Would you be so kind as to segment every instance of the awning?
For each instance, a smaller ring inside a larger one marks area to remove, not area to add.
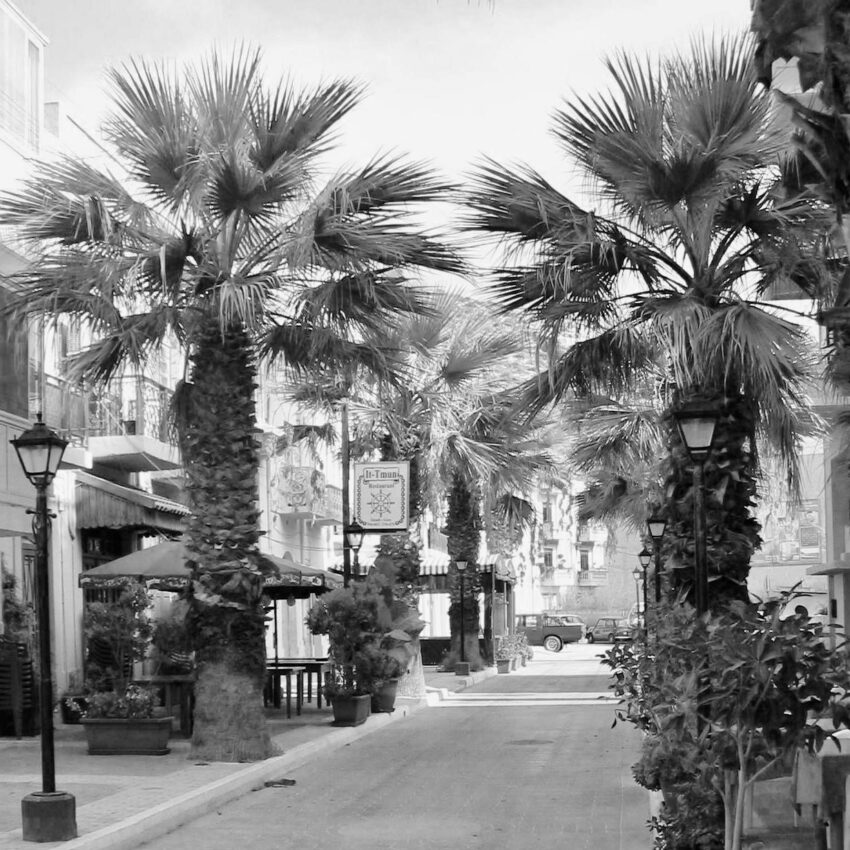
[[[420,552],[420,576],[442,576],[448,574],[451,557],[443,551],[424,547]],[[516,583],[516,575],[511,564],[500,565],[498,558],[494,561],[488,561],[478,565],[478,571],[480,575],[490,574],[495,568],[496,580]],[[339,559],[334,562],[332,569],[336,573],[343,573],[343,561]],[[359,560],[361,571],[368,571],[371,567],[371,560],[366,563],[362,557]],[[354,560],[352,556],[352,568]]]
[[[84,529],[97,527],[148,529],[156,531],[183,532],[185,524],[184,519],[190,512],[189,508],[177,502],[143,491],[117,484],[78,470],[76,500],[77,526]]]

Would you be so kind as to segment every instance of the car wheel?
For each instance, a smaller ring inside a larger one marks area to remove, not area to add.
[[[560,652],[562,648],[563,644],[560,638],[555,635],[550,635],[545,638],[544,643],[544,648],[552,652]]]
[[[614,633],[610,633],[608,636],[608,642],[613,644],[615,642],[615,638]]]
[[[594,638],[593,633],[589,633],[586,635],[586,639],[588,643],[594,643]]]

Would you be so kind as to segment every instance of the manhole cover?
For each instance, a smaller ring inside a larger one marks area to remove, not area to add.
[[[554,742],[549,739],[521,739],[517,740],[509,741],[508,740],[507,745],[527,745],[550,744]]]

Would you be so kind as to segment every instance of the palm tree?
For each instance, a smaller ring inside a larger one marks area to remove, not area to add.
[[[750,514],[758,467],[757,440],[764,440],[784,461],[793,486],[799,440],[811,425],[804,392],[812,365],[803,331],[778,307],[762,301],[772,284],[813,286],[826,275],[813,237],[828,214],[822,205],[782,194],[784,136],[773,122],[770,98],[759,87],[746,37],[693,44],[690,52],[655,62],[620,54],[606,63],[614,88],[596,97],[574,99],[555,112],[555,135],[595,189],[600,210],[583,208],[528,167],[509,168],[487,160],[476,169],[467,196],[468,224],[478,232],[499,238],[506,247],[506,262],[496,270],[492,289],[505,311],[523,311],[536,321],[548,361],[545,371],[526,385],[523,403],[533,413],[554,402],[626,407],[636,392],[656,384],[670,452],[664,492],[669,531],[678,539],[667,558],[688,578],[693,557],[691,468],[668,413],[693,402],[713,404],[721,414],[715,453],[706,465],[708,552],[713,602],[744,595],[750,554],[759,543],[758,525]]]
[[[196,757],[226,760],[262,759],[272,752],[261,706],[265,659],[258,533],[254,391],[259,354],[277,357],[296,319],[290,310],[294,294],[315,285],[327,302],[367,311],[380,297],[390,300],[405,272],[417,266],[454,272],[459,266],[452,253],[413,225],[409,210],[441,195],[443,187],[426,166],[381,156],[359,169],[329,175],[320,165],[339,123],[359,101],[360,89],[344,79],[301,92],[284,83],[269,87],[261,73],[259,52],[240,48],[229,59],[214,54],[179,74],[141,60],[111,72],[116,109],[104,132],[123,171],[120,178],[79,158],[39,164],[19,190],[5,194],[0,205],[0,223],[16,227],[38,253],[35,263],[13,281],[19,292],[13,307],[19,316],[69,315],[90,323],[95,340],[73,363],[73,375],[93,383],[106,382],[126,364],[139,368],[171,336],[184,346],[189,359],[189,377],[178,390],[177,422],[192,515],[186,533],[192,577],[190,616],[198,664],[193,752]]]
[[[524,527],[533,516],[527,498],[535,472],[549,468],[551,461],[539,439],[538,430],[517,418],[510,393],[518,374],[530,371],[522,356],[524,345],[512,322],[492,315],[489,306],[447,291],[435,300],[434,309],[399,323],[396,335],[386,343],[407,355],[410,379],[405,384],[385,385],[367,431],[383,434],[381,448],[386,459],[410,459],[419,481],[415,510],[429,507],[435,516],[444,516],[451,564],[449,569],[451,649],[445,663],[449,666],[459,659],[461,631],[465,637],[464,658],[474,665],[481,663],[477,636],[479,632],[476,579],[472,578],[478,562],[481,531],[496,522],[516,529]],[[395,560],[411,585],[418,578],[418,545],[410,546],[409,535],[384,535],[380,551]],[[469,574],[462,599],[456,561],[465,560]]]

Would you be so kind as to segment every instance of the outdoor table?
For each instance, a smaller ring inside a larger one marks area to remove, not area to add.
[[[276,666],[299,666],[304,668],[307,680],[307,702],[312,702],[312,675],[316,675],[317,708],[322,709],[322,689],[325,673],[330,671],[331,665],[327,658],[304,658],[289,657],[285,658],[268,659],[267,668],[272,669]]]
[[[296,681],[296,714],[300,716],[303,697],[303,677],[306,667],[279,663],[267,664],[267,702],[269,689],[272,704],[275,708],[279,708],[281,704],[281,678],[285,676],[286,684],[286,706],[287,718],[291,718],[291,684],[292,676],[295,675]]]
[[[174,707],[178,706],[179,714],[180,733],[185,737],[190,737],[192,733],[195,673],[187,674],[157,675],[134,677],[135,683],[163,689],[165,707],[168,715],[174,716]]]

